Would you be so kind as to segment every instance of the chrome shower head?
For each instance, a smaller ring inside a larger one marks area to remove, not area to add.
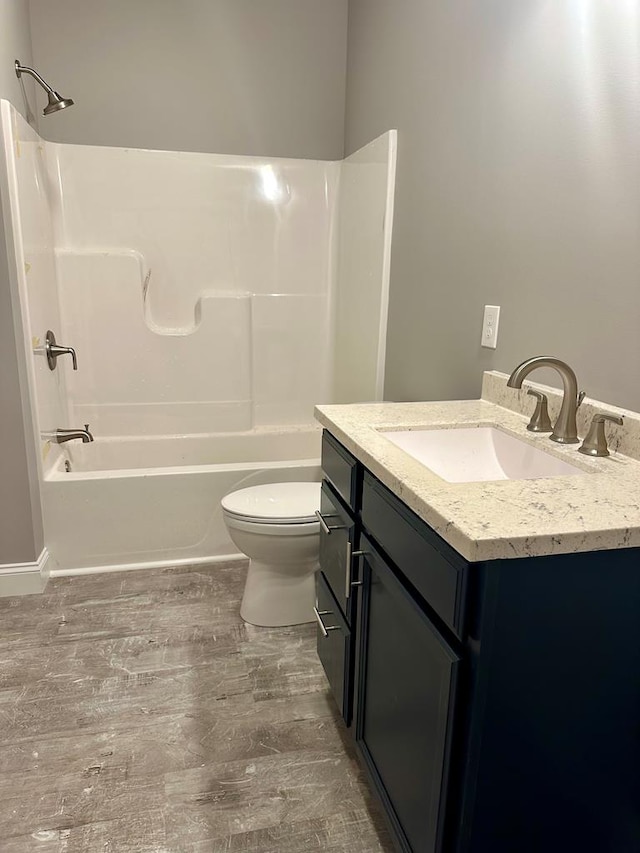
[[[42,114],[46,116],[70,106],[72,106],[75,102],[71,99],[65,99],[56,91],[48,92],[48,104],[44,109]]]
[[[20,78],[23,73],[30,75],[39,83],[46,92],[48,97],[48,103],[43,111],[43,115],[47,116],[53,113],[73,105],[74,101],[71,99],[64,98],[50,86],[46,82],[34,69],[20,64],[19,60],[15,60],[15,67],[16,76]]]

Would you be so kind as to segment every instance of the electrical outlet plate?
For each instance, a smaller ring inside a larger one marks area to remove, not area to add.
[[[496,349],[497,344],[500,310],[500,306],[490,305],[484,305],[484,311],[481,341],[481,347]]]

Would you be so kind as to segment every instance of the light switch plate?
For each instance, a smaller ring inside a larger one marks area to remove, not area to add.
[[[490,305],[485,305],[482,329],[481,346],[483,347],[495,349],[497,344],[500,310],[500,306]]]

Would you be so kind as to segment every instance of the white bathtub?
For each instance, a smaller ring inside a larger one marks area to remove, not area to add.
[[[312,427],[302,428],[264,429],[238,434],[99,438],[91,444],[69,443],[61,446],[62,452],[44,482],[44,511],[48,548],[56,567],[51,574],[67,574],[191,563],[203,563],[239,554],[227,535],[220,508],[220,499],[230,491],[252,485],[288,481],[319,481],[320,431]]]

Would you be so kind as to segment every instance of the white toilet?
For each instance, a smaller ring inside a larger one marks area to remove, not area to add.
[[[314,513],[320,509],[320,483],[292,482],[267,484],[243,489],[228,494],[221,501],[224,519],[230,536],[237,548],[251,558],[240,611],[241,616],[245,621],[258,626],[273,627],[301,624],[314,620],[315,585],[314,574],[318,566],[320,525]]]

